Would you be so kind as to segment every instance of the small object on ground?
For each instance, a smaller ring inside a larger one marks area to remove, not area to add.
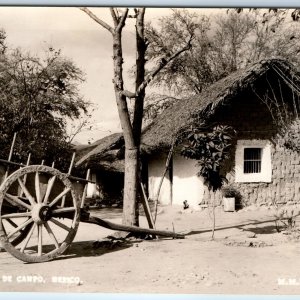
[[[93,248],[96,248],[94,249],[100,248],[113,249],[122,245],[123,241],[117,240],[113,240],[106,238],[104,239],[93,242]]]
[[[250,232],[248,233],[247,234],[247,238],[256,238],[256,233]]]
[[[117,231],[112,234],[106,237],[109,239],[114,240],[125,240],[130,234],[129,232]]]
[[[189,207],[189,205],[186,199],[185,201],[184,199],[183,204],[183,209],[188,209]]]

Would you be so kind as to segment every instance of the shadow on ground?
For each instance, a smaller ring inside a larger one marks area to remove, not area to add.
[[[103,241],[98,241],[92,240],[94,241],[74,242],[71,245],[64,254],[55,259],[56,260],[64,260],[72,258],[87,257],[94,257],[103,255],[114,252],[123,250],[129,248],[133,246],[134,242],[120,241],[111,243],[107,241],[101,242]]]
[[[274,225],[271,225],[262,227],[256,227],[246,228],[240,227],[246,232],[251,232],[257,234],[273,234],[278,232],[276,226]],[[279,231],[280,231],[284,228],[282,227],[278,227]],[[238,228],[240,228],[239,226]]]
[[[215,231],[219,231],[233,228],[242,229],[245,231],[251,231],[255,233],[262,233],[264,234],[269,233],[273,233],[277,230],[275,226],[268,225],[263,227],[257,228],[259,227],[248,228],[244,228],[244,226],[258,225],[265,224],[275,221],[273,220],[268,220],[262,221],[254,220],[252,221],[247,222],[249,223],[235,224],[222,227],[217,227],[216,226]],[[194,235],[204,233],[211,232],[211,228],[208,229],[204,228],[206,229],[194,231],[194,230],[184,234],[187,236]]]

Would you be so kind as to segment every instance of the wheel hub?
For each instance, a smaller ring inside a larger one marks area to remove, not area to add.
[[[52,211],[50,207],[46,205],[40,204],[38,204],[34,206],[32,212],[32,217],[34,221],[35,222],[39,224],[45,223],[45,222],[49,221],[52,217]]]

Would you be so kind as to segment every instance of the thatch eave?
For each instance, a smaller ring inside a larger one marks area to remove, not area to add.
[[[254,64],[244,70],[239,70],[211,85],[200,94],[175,103],[164,111],[144,130],[142,140],[142,147],[145,152],[149,153],[163,150],[170,147],[172,143],[180,131],[189,126],[196,121],[208,119],[223,105],[234,105],[233,99],[243,91],[253,87],[256,83],[259,80],[269,72],[277,72],[279,77],[280,75],[293,77],[293,82],[300,85],[300,76],[296,69],[289,63],[285,60],[281,59],[267,59]],[[299,90],[295,90],[296,93],[300,94]],[[282,74],[278,73],[278,69]]]
[[[90,163],[100,160],[108,161],[112,162],[115,160],[120,160],[120,155],[118,154],[123,144],[124,139],[122,133],[114,133],[99,140],[95,142],[96,146],[92,145],[87,146],[87,148],[81,150],[85,154],[80,156],[75,165],[77,167],[89,167]],[[88,150],[85,153],[84,150]]]

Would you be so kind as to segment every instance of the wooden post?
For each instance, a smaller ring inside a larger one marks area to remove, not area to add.
[[[87,191],[88,183],[85,183],[85,185],[82,196],[80,208],[83,208],[84,207],[84,203],[87,195]],[[86,179],[89,180],[90,176],[90,169],[87,170]]]
[[[72,158],[71,161],[69,168],[68,175],[71,175],[72,169],[74,164],[76,153],[77,152],[73,152]]]
[[[72,169],[74,164],[76,152],[73,152],[72,158],[70,164],[68,172],[68,175],[71,175]],[[64,207],[65,203],[66,196],[65,196],[62,198],[61,207]]]
[[[29,166],[31,157],[31,153],[29,153],[28,156],[26,164],[26,166]],[[25,174],[23,178],[23,182],[25,186],[26,184],[27,178],[27,174]],[[21,192],[20,197],[22,197],[24,192],[23,191],[21,188]],[[22,168],[21,166],[20,168]]]
[[[8,157],[8,161],[11,161],[12,157],[15,144],[16,138],[17,133],[15,131],[13,138],[12,144],[11,145],[10,152]],[[6,169],[5,176],[4,174],[3,181],[1,182],[6,181],[4,180],[8,177],[9,169],[9,164]]]
[[[141,200],[143,205],[144,210],[146,218],[147,218],[148,224],[150,228],[155,229],[155,225],[151,212],[149,205],[147,196],[146,195],[144,187],[141,181],[140,180],[140,184],[143,196]]]
[[[26,164],[26,166],[29,166],[31,158],[31,153],[29,153]]]

